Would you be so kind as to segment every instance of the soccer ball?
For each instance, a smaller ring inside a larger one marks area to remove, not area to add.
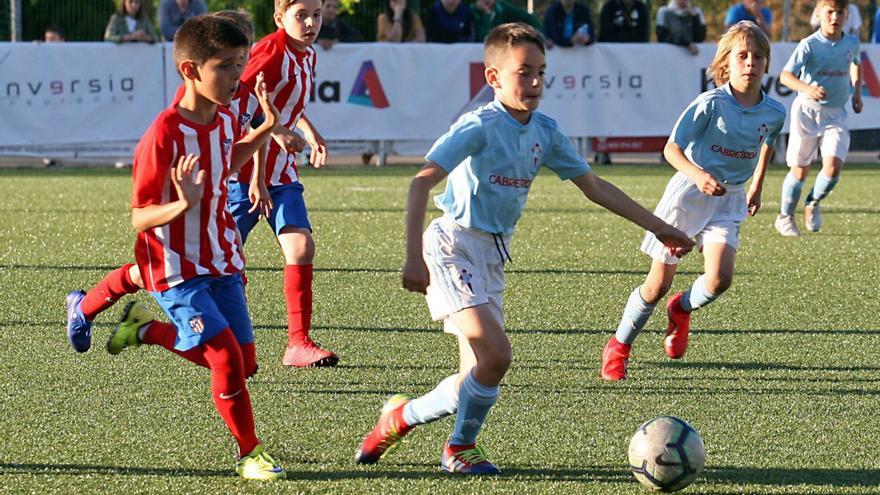
[[[679,490],[691,484],[703,470],[705,462],[705,449],[702,439],[697,431],[683,420],[672,416],[661,416],[643,423],[634,434],[631,440],[628,453],[630,467],[635,477],[644,485],[654,490],[670,492]]]

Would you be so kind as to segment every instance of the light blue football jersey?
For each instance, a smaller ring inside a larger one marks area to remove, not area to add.
[[[749,108],[741,106],[732,94],[729,83],[703,93],[690,104],[678,119],[669,140],[682,148],[688,159],[723,183],[738,185],[746,182],[753,175],[758,159],[761,146],[766,142],[772,147],[782,129],[786,115],[785,107],[762,91],[762,100],[757,104]]]
[[[552,170],[563,180],[571,179],[589,172],[591,168],[578,154],[567,137],[561,132],[553,119],[538,112],[533,112],[529,122],[524,125],[515,120],[497,99],[492,102],[464,115],[442,136],[433,145],[425,157],[449,172],[445,192],[435,197],[435,204],[461,226],[494,234],[511,235],[526,203],[528,192],[541,166],[545,165]]]
[[[850,64],[860,64],[858,37],[845,33],[839,41],[832,41],[825,37],[820,30],[801,40],[782,70],[791,72],[804,82],[808,84],[822,86],[826,91],[826,99],[819,102],[824,106],[837,108],[845,106],[852,90],[850,75]]]

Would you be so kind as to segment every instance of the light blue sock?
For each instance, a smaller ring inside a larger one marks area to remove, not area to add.
[[[616,340],[621,343],[628,344],[632,344],[641,331],[655,309],[656,304],[649,304],[643,300],[640,294],[640,287],[636,287],[630,295],[624,309],[622,317],[615,335]]]
[[[497,400],[500,390],[499,386],[490,387],[480,384],[475,378],[472,371],[466,377],[459,390],[459,406],[456,418],[454,430],[449,443],[455,445],[465,445],[474,444],[477,436],[489,411]]]
[[[782,185],[781,200],[781,206],[780,213],[789,216],[793,215],[801,194],[804,183],[803,181],[798,180],[790,171],[786,176]]]
[[[691,312],[704,306],[715,300],[721,294],[715,295],[708,291],[705,285],[705,275],[701,275],[684,293],[681,302],[681,308],[688,312]]]
[[[806,204],[812,201],[819,202],[827,196],[832,191],[839,179],[839,177],[829,177],[820,172],[817,176],[814,186],[805,200],[805,204]]]
[[[458,375],[453,375],[444,379],[431,391],[407,403],[403,411],[403,418],[406,425],[413,426],[428,423],[449,415],[453,414],[457,411],[459,400],[459,394],[456,387],[456,382]]]

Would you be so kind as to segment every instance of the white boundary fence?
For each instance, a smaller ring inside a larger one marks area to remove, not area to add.
[[[168,103],[180,81],[172,66],[170,45],[83,43],[48,44],[0,43],[0,155],[71,157],[126,157],[151,121]],[[422,151],[425,146],[448,129],[457,116],[492,99],[481,73],[482,46],[475,44],[446,45],[365,43],[336,45],[330,52],[319,51],[315,95],[306,112],[329,141],[371,142],[377,148],[392,140]],[[582,48],[549,50],[542,111],[556,119],[569,136],[643,137],[667,135],[679,113],[698,94],[710,86],[703,72],[715,51],[712,44],[703,44],[697,57],[676,46],[658,44],[604,44]],[[849,119],[852,129],[880,129],[880,45],[864,45],[862,54],[867,82],[864,112]],[[774,43],[770,75],[765,80],[769,94],[789,105],[794,96],[778,82],[778,74],[795,45],[790,43]]]

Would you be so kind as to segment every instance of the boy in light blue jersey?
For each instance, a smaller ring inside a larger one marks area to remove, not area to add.
[[[455,427],[441,454],[441,468],[448,472],[467,474],[496,474],[500,472],[475,442],[488,412],[499,396],[499,385],[511,362],[512,349],[504,330],[502,303],[504,263],[510,260],[509,244],[533,180],[543,164],[564,180],[571,180],[589,199],[651,231],[679,256],[690,250],[694,243],[683,233],[661,221],[615,187],[595,176],[551,118],[536,112],[543,91],[545,64],[543,37],[533,28],[520,22],[497,26],[485,40],[485,78],[495,92],[495,101],[460,118],[445,135],[437,141],[427,155],[427,163],[411,182],[407,211],[407,254],[403,272],[403,287],[425,294],[433,319],[444,321],[444,330],[459,337],[460,372],[444,379],[434,390],[414,400],[402,395],[393,396],[386,404],[375,427],[364,439],[356,456],[359,463],[374,463],[414,427],[456,413]],[[422,236],[428,192],[448,175],[446,190],[434,200],[445,215],[433,221]]]
[[[729,29],[721,39],[709,71],[718,87],[699,95],[680,117],[664,150],[665,157],[678,172],[670,180],[655,212],[658,216],[696,239],[704,257],[705,271],[688,289],[673,296],[667,304],[668,326],[663,345],[667,355],[674,359],[682,357],[687,349],[691,312],[710,303],[722,294],[732,282],[740,225],[747,215],[755,215],[760,207],[763,180],[773,151],[772,145],[782,129],[785,119],[785,107],[762,91],[761,81],[769,66],[770,44],[764,32],[751,21],[742,21]],[[609,340],[603,352],[601,377],[609,382],[625,379],[632,344],[650,317],[656,305],[670,289],[680,260],[664,252],[662,244],[648,232],[640,249],[654,259],[645,282],[630,293],[617,332]],[[751,176],[752,181],[747,193],[745,184]]]
[[[775,222],[776,229],[784,236],[800,236],[794,218],[794,213],[811,163],[820,148],[822,157],[822,168],[813,187],[805,198],[804,223],[808,231],[819,232],[822,222],[820,203],[832,190],[838,181],[850,143],[849,131],[846,122],[846,103],[852,93],[852,108],[857,114],[862,111],[859,42],[857,37],[843,32],[848,10],[848,0],[819,0],[817,7],[821,29],[800,42],[781,73],[780,82],[799,93],[791,106],[790,133],[786,159],[790,171],[783,182],[780,213]]]

